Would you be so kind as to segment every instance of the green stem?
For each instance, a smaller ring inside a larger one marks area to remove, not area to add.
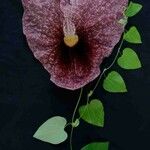
[[[79,104],[80,103],[83,91],[83,88],[81,88],[81,89],[77,103],[72,116],[72,121],[70,122],[74,123],[75,115],[77,111]],[[74,128],[75,127],[71,126],[70,139],[70,150],[73,150],[72,141],[72,139]]]

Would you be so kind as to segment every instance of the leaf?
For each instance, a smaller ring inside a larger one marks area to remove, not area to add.
[[[135,26],[133,26],[133,28],[132,26],[126,34],[125,32],[124,39],[125,40],[130,43],[139,44],[141,44],[142,43],[140,34]]]
[[[96,126],[103,127],[104,125],[104,110],[103,105],[100,100],[95,99],[93,100],[89,103],[89,104],[81,106],[79,109],[79,113],[81,118],[88,123]]]
[[[58,116],[54,116],[56,117],[53,117],[49,119],[39,127],[35,134],[34,133],[33,137],[42,141],[47,142],[53,144],[59,144],[63,142],[67,139],[68,135],[67,134],[64,130],[65,126],[67,122],[65,118]]]
[[[80,120],[78,119],[76,119],[75,122],[72,123],[72,126],[75,128],[79,126],[80,122]]]
[[[125,26],[128,22],[128,18],[125,16],[119,20],[118,23],[120,23],[120,24]]]
[[[126,48],[123,50],[123,54],[118,60],[118,62],[119,66],[125,69],[136,69],[141,68],[141,63],[137,55],[134,50],[133,50],[130,48]]]
[[[91,97],[93,95],[93,91],[92,90],[88,93],[88,97]]]
[[[132,17],[136,15],[138,13],[139,13],[143,6],[141,4],[135,3],[134,3],[131,1],[125,13],[126,16],[128,17]]]
[[[95,142],[97,143],[92,143],[87,145],[80,150],[108,150],[109,146],[109,142]]]
[[[126,86],[124,81],[120,74],[118,72],[114,71],[112,71],[112,72],[108,74],[108,76],[104,79],[103,86],[104,89],[109,92],[116,93],[120,93],[127,92]]]

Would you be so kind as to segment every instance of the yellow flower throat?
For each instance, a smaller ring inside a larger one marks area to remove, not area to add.
[[[64,37],[64,42],[66,45],[66,46],[70,47],[70,48],[75,46],[78,42],[79,40],[78,35],[67,35],[65,36]]]

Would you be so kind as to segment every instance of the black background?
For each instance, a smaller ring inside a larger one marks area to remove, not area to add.
[[[22,16],[23,10],[20,0],[0,0],[0,150],[69,150],[69,142],[68,140],[62,144],[56,146],[36,140],[32,136],[40,125],[50,117],[58,115],[65,117],[70,120],[75,106],[79,91],[70,91],[59,88],[49,81],[49,75],[39,62],[34,58],[32,53],[29,49],[22,31]],[[136,0],[136,2],[142,3],[144,7],[142,12],[135,17],[130,19],[128,26],[136,25],[142,35],[143,45],[134,45],[130,44],[130,47],[135,49],[139,56],[142,62],[142,69],[132,71],[128,71],[121,69],[116,65],[111,70],[116,70],[123,76],[128,88],[128,93],[124,94],[110,94],[104,91],[100,84],[93,98],[97,98],[101,99],[105,107],[105,128],[99,128],[89,125],[82,121],[79,127],[74,130],[73,142],[74,150],[80,150],[85,145],[94,141],[110,141],[110,150],[150,150],[150,0]],[[84,94],[92,86],[90,83],[84,91]],[[81,103],[85,104],[85,98],[83,98]],[[110,60],[111,62],[111,56],[106,63],[107,65]],[[70,131],[69,127],[67,130]]]

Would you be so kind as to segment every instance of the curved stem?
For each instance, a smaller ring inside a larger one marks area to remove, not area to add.
[[[74,127],[71,128],[70,137],[70,150],[73,150],[72,141],[72,139]]]
[[[72,116],[72,121],[70,122],[74,123],[75,115],[77,110],[82,96],[83,90],[83,88],[81,88],[81,89],[77,103]],[[72,139],[74,127],[72,125],[70,135],[70,150],[73,150],[72,141]]]
[[[69,122],[69,124],[68,122],[65,126],[65,128],[69,126],[70,125],[71,125],[73,124]]]

